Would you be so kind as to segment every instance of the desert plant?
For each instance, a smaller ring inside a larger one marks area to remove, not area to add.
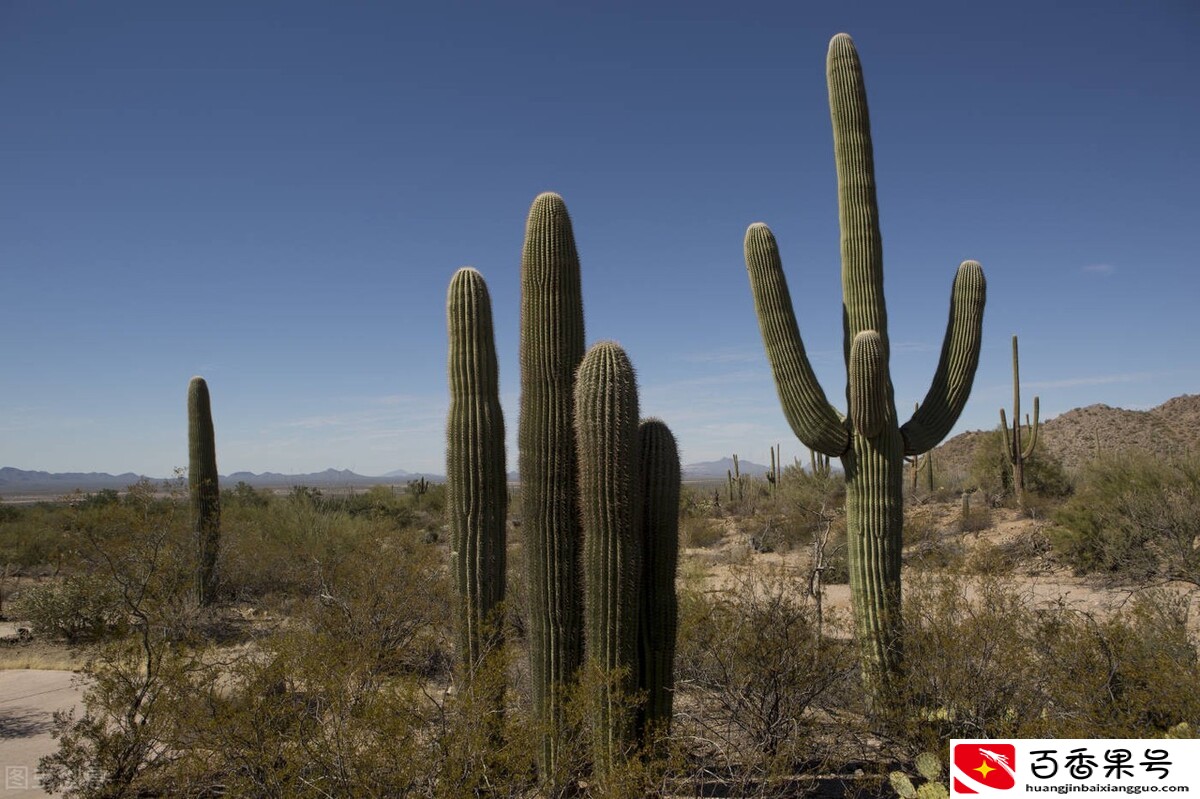
[[[1200,555],[1195,546],[1200,537],[1200,457],[1194,456],[1165,462],[1143,454],[1129,453],[1119,456],[1106,456],[1086,466],[1077,494],[1055,513],[1051,537],[1056,553],[1080,573],[1102,572],[1124,579],[1147,580],[1179,580],[1200,586]]]
[[[583,645],[580,531],[573,399],[574,376],[584,354],[585,342],[579,259],[566,206],[559,194],[543,193],[534,200],[528,216],[521,265],[519,469],[522,482],[521,513],[527,553],[529,592],[529,646],[534,708],[545,734],[540,761],[543,775],[557,775],[556,753],[562,733],[562,692],[581,666]]]
[[[196,594],[200,606],[209,605],[215,599],[216,571],[220,533],[220,506],[219,479],[216,462],[214,433],[209,392],[206,382],[202,377],[193,377],[189,385],[188,396],[189,484],[194,532],[196,537],[198,558],[196,581]]]
[[[1013,397],[1013,417],[1011,434],[1004,409],[1000,409],[1001,428],[1003,432],[1005,449],[1011,466],[1013,490],[1019,507],[1025,508],[1025,483],[1024,464],[1032,455],[1036,445],[1039,428],[1039,397],[1034,396],[1032,421],[1026,416],[1029,438],[1026,444],[1022,445],[1022,428],[1021,424],[1018,343],[1017,335],[1012,336]]]
[[[656,418],[641,421],[638,428],[638,473],[639,489],[642,495],[640,527],[642,571],[639,604],[638,660],[638,690],[645,694],[643,713],[639,717],[639,735],[644,745],[649,731],[665,735],[669,731],[672,714],[674,687],[674,666],[678,613],[678,601],[675,587],[679,544],[679,504],[681,473],[676,441],[666,424]]]
[[[745,242],[746,261],[760,327],[785,415],[800,440],[815,451],[842,459],[847,489],[847,522],[852,594],[867,690],[877,700],[883,700],[901,669],[900,633],[903,458],[928,452],[949,432],[966,403],[978,361],[986,287],[981,266],[973,261],[962,262],[955,277],[948,324],[938,367],[924,402],[908,422],[899,426],[888,369],[889,351],[883,290],[882,256],[866,95],[858,54],[849,35],[837,34],[829,45],[827,71],[839,190],[844,310],[844,355],[848,373],[849,420],[831,407],[813,372],[801,340],[775,238],[767,226],[758,222],[748,229]]]
[[[640,494],[637,453],[638,398],[634,370],[624,351],[613,342],[602,342],[589,349],[580,366],[575,387],[576,424],[581,514],[585,545],[584,601],[587,661],[598,673],[619,681],[615,686],[601,685],[606,695],[599,703],[597,717],[593,720],[594,764],[602,772],[625,755],[633,743],[632,720],[613,696],[614,691],[627,699],[635,691],[638,666],[638,595],[641,582],[642,548],[639,540]]]
[[[464,666],[464,676],[469,676],[487,654],[501,647],[503,623],[496,615],[505,596],[507,494],[503,415],[499,398],[499,383],[489,294],[483,276],[466,266],[455,273],[449,287],[447,305],[449,349],[448,361],[450,404],[447,426],[447,480],[452,568],[456,587],[459,656]]]

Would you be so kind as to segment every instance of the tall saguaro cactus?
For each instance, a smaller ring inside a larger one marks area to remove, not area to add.
[[[605,680],[593,720],[593,763],[601,773],[625,754],[633,742],[636,721],[627,709],[637,683],[638,598],[641,562],[638,462],[638,399],[634,370],[622,347],[612,342],[601,342],[589,349],[580,366],[575,387],[577,438],[581,513],[585,544],[585,610],[588,661]]]
[[[1022,439],[1018,345],[1018,337],[1013,334],[1012,341],[1013,392],[1013,418],[1011,434],[1004,409],[1000,408],[1001,428],[1004,434],[1005,449],[1011,463],[1013,474],[1013,490],[1019,506],[1024,509],[1025,502],[1024,463],[1032,455],[1036,444],[1039,425],[1039,399],[1036,395],[1033,400],[1033,411],[1032,422],[1026,415],[1026,422],[1030,433],[1028,443],[1023,448]]]
[[[785,416],[799,439],[818,453],[841,458],[847,486],[847,530],[851,588],[866,689],[877,706],[886,703],[901,665],[900,618],[904,456],[926,453],[949,433],[966,402],[978,363],[985,293],[983,270],[974,260],[961,263],[954,281],[948,325],[936,373],[926,397],[910,420],[899,426],[889,371],[889,345],[883,287],[882,253],[867,102],[861,64],[851,37],[838,33],[831,41],[826,62],[838,186],[842,262],[844,353],[847,369],[848,419],[832,407],[816,379],[801,340],[775,238],[767,226],[757,222],[748,229],[745,242],[746,261],[758,319]]]
[[[638,478],[642,497],[640,526],[642,575],[639,603],[638,666],[638,689],[646,695],[639,731],[644,735],[647,730],[667,733],[672,718],[678,603],[675,587],[678,553],[679,506],[681,487],[681,469],[676,441],[667,425],[659,419],[647,419],[640,423],[638,429]]]
[[[459,653],[468,679],[488,654],[495,651],[502,643],[502,620],[496,616],[505,595],[507,494],[503,414],[500,403],[498,371],[489,294],[482,274],[468,266],[457,271],[449,284],[447,306],[450,407],[447,422],[447,480],[452,566],[458,601],[457,614]]]
[[[215,451],[215,439],[209,391],[205,379],[198,376],[191,379],[188,390],[189,488],[193,528],[198,554],[196,582],[196,595],[200,606],[208,606],[215,599],[216,571],[220,534],[220,511],[219,480]]]
[[[584,323],[579,260],[567,207],[559,195],[547,192],[535,198],[528,216],[521,266],[519,469],[522,483],[522,515],[528,553],[530,648],[534,709],[546,732],[543,742],[541,767],[544,775],[557,775],[565,689],[582,664],[583,645],[580,531],[574,417],[574,380],[585,350]]]

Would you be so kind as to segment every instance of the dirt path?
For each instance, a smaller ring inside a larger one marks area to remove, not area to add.
[[[3,770],[0,780],[0,798],[48,796],[38,785],[36,772],[39,758],[55,751],[58,745],[50,736],[54,711],[80,707],[81,689],[74,683],[75,673],[68,671],[42,670],[0,670],[0,766]]]

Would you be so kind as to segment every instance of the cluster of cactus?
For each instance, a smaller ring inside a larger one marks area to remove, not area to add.
[[[1019,507],[1025,508],[1025,492],[1024,469],[1025,461],[1031,457],[1036,445],[1039,426],[1039,398],[1034,396],[1032,422],[1026,414],[1026,424],[1029,434],[1028,442],[1023,445],[1021,423],[1018,341],[1017,335],[1012,336],[1013,396],[1013,419],[1010,431],[1004,408],[1000,408],[1001,427],[1004,437],[1004,446],[1012,468],[1013,491]]]
[[[914,764],[918,773],[926,781],[919,787],[915,787],[910,777],[902,771],[893,771],[889,776],[889,782],[901,799],[947,799],[949,795],[948,787],[940,781],[942,766],[938,756],[930,752],[923,752],[916,757]]]
[[[670,723],[676,619],[675,574],[677,554],[680,470],[675,441],[661,420],[639,421],[636,381],[630,360],[616,343],[600,342],[585,353],[579,262],[570,219],[561,196],[548,193],[536,198],[529,212],[521,268],[519,467],[522,481],[521,505],[528,560],[529,596],[529,642],[534,709],[543,730],[540,769],[549,783],[569,778],[563,747],[570,734],[564,702],[586,663],[597,670],[603,687],[592,721],[594,765],[601,771],[643,739],[647,730]],[[505,494],[503,440],[490,309],[483,280],[475,270],[464,268],[452,280],[449,301],[451,412],[448,427],[448,485],[459,602],[460,646],[470,662],[499,641],[495,610],[503,598]],[[641,714],[634,715],[626,705],[639,691],[646,698]]]
[[[728,497],[731,504],[735,498],[739,501],[744,500],[744,477],[740,472],[740,467],[738,455],[735,452],[732,456],[732,469],[727,469],[727,481]]]
[[[415,497],[415,502],[419,504],[421,498],[428,492],[429,483],[423,475],[415,480],[411,480],[407,482],[407,492]],[[484,289],[486,295],[486,286]]]
[[[827,72],[835,147],[841,235],[844,341],[849,412],[846,419],[828,402],[804,350],[774,235],[760,222],[749,227],[745,242],[746,261],[758,319],[785,416],[799,439],[813,450],[842,460],[847,489],[847,529],[851,590],[866,691],[875,706],[884,706],[893,694],[902,661],[900,626],[903,505],[902,494],[904,457],[926,453],[949,433],[966,402],[978,363],[985,292],[983,270],[974,260],[961,263],[954,281],[948,326],[933,384],[913,417],[902,426],[898,423],[889,371],[889,344],[883,288],[882,253],[867,102],[860,61],[851,37],[839,33],[829,44]]]
[[[831,464],[830,455],[818,452],[811,447],[809,448],[810,458],[810,474],[815,477],[828,478],[831,473]]]
[[[215,598],[216,572],[220,534],[220,509],[219,478],[216,461],[214,432],[209,391],[205,380],[198,376],[191,379],[188,390],[189,490],[192,522],[197,548],[197,568],[195,592],[198,603],[202,606],[210,605]]]

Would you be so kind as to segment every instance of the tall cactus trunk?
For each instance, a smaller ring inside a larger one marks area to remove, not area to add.
[[[962,262],[954,279],[949,320],[939,361],[929,392],[910,420],[899,427],[890,378],[886,307],[883,294],[882,246],[879,230],[870,129],[861,65],[851,37],[839,33],[830,43],[826,64],[837,168],[842,264],[844,351],[847,368],[848,420],[831,407],[804,351],[774,235],[761,222],[751,226],[746,235],[746,261],[761,330],[785,416],[799,439],[816,452],[842,458],[847,488],[847,533],[852,597],[865,686],[872,706],[884,710],[889,704],[902,666],[900,624],[904,457],[926,453],[948,434],[966,403],[978,361],[986,289],[981,267],[973,261]]]
[[[681,471],[676,441],[666,424],[657,419],[648,419],[640,423],[638,430],[638,470],[642,500],[641,536],[642,574],[639,602],[638,664],[639,676],[637,688],[645,694],[645,704],[639,722],[639,740],[644,745],[649,744],[648,735],[667,735],[672,717],[674,686],[674,662],[677,630],[678,602],[675,587],[678,553],[679,507],[681,487]]]
[[[529,212],[521,264],[519,469],[522,483],[522,517],[528,557],[531,674],[534,711],[543,731],[540,765],[543,780],[553,784],[568,779],[559,762],[559,752],[567,732],[563,705],[567,685],[575,678],[583,659],[581,549],[574,422],[574,379],[585,350],[584,325],[579,260],[565,203],[559,195],[548,193],[537,196]]]
[[[638,406],[636,382],[632,366],[623,350],[613,342],[601,342],[590,349],[580,365],[575,390],[581,514],[585,541],[585,614],[587,634],[587,658],[599,683],[598,704],[593,716],[593,764],[601,776],[625,756],[635,742],[636,720],[630,711],[637,684],[638,594],[641,580],[640,501],[637,452]]]
[[[499,398],[499,383],[489,294],[482,275],[466,266],[454,274],[449,286],[447,304],[450,407],[447,422],[447,498],[451,537],[451,564],[457,595],[458,650],[463,676],[470,683],[477,670],[503,647],[503,620],[499,615],[505,595],[507,494],[503,415]],[[502,690],[493,699],[502,702]]]
[[[1013,418],[1011,435],[1004,410],[1000,408],[1001,427],[1004,434],[1006,452],[1012,468],[1013,491],[1019,508],[1025,509],[1026,503],[1024,469],[1025,461],[1032,456],[1036,444],[1039,425],[1039,397],[1035,396],[1033,401],[1034,407],[1032,421],[1026,418],[1030,436],[1027,444],[1023,444],[1021,423],[1018,336],[1012,335],[1013,399]]]
[[[209,606],[215,600],[216,574],[220,534],[220,509],[219,480],[215,451],[215,438],[209,391],[205,380],[201,377],[192,377],[188,390],[189,490],[192,521],[197,550],[197,568],[195,590],[198,603],[202,606]]]

